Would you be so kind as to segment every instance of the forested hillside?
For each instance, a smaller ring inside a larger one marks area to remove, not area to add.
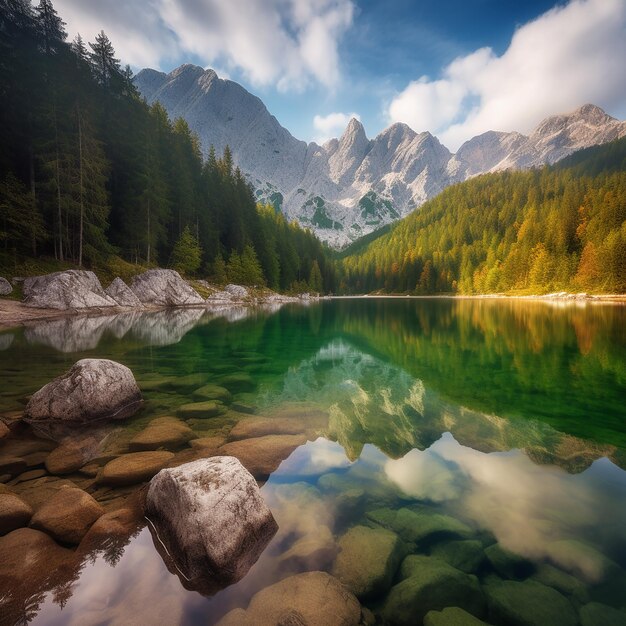
[[[560,290],[582,290],[594,292],[626,292],[626,138],[608,144],[581,151],[560,164],[526,172],[506,172],[480,176],[449,188],[393,227],[390,233],[374,241],[364,249],[339,261],[341,290],[350,294],[377,290],[409,294],[521,292],[545,293]]]
[[[0,251],[5,266],[27,257],[48,257],[82,266],[104,264],[116,254],[133,264],[173,266],[189,274],[250,283],[265,283],[274,289],[333,289],[333,270],[318,239],[266,207],[257,206],[253,192],[240,171],[234,168],[229,150],[203,161],[198,140],[181,118],[172,122],[159,104],[148,107],[134,88],[130,67],[121,68],[110,39],[102,32],[89,44],[79,38],[68,44],[63,22],[49,0],[43,0],[34,8],[28,0],[0,0]]]

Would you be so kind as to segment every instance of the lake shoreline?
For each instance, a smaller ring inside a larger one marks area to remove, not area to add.
[[[181,309],[202,308],[209,310],[226,306],[255,306],[259,304],[255,302],[221,303],[212,303],[188,305],[181,305],[174,307],[147,305],[139,309],[132,307],[95,307],[59,309],[30,307],[21,302],[15,300],[0,298],[0,331],[41,322],[69,317],[92,317],[137,312],[150,312],[173,308]],[[483,294],[468,295],[450,294],[416,295],[384,294],[368,294],[341,296],[325,296],[314,300],[375,299],[432,299],[532,301],[565,304],[609,304],[622,305],[626,304],[626,294],[566,294],[529,295]]]

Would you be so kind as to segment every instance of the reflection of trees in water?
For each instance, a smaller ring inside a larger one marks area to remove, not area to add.
[[[623,328],[626,321],[626,308],[616,306],[591,306],[563,305],[558,308],[545,302],[470,300],[371,301],[358,308],[359,301],[342,302],[344,310],[337,315],[338,325],[364,350],[378,352],[448,398],[476,410],[544,419],[561,430],[626,446],[626,434],[622,434],[624,415],[623,400],[626,365],[623,355],[626,344]]]

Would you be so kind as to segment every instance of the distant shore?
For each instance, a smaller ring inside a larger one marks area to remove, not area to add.
[[[522,300],[550,302],[577,303],[607,303],[626,304],[626,294],[571,294],[562,292],[551,294],[539,295],[495,294],[442,294],[420,295],[396,294],[368,294],[337,296],[331,296],[332,299],[352,299],[356,298],[375,299],[477,299],[481,300],[488,299]]]
[[[496,299],[518,301],[518,300],[570,304],[611,304],[622,305],[626,304],[626,294],[573,294],[555,293],[557,294],[537,295],[479,294],[473,295],[445,294],[422,295],[370,294],[339,296],[328,296],[320,298],[337,300],[348,299],[425,299],[482,300],[492,300]],[[83,316],[88,317],[134,312],[138,312],[136,308],[128,307],[101,307],[66,309],[62,310],[58,309],[30,307],[16,300],[0,298],[0,331],[20,326],[32,324],[52,319]],[[146,312],[161,310],[167,307],[159,306],[144,306],[139,312]],[[210,310],[214,306],[208,303],[204,305],[189,305],[181,308],[206,308]],[[239,304],[236,306],[250,306],[250,304]]]

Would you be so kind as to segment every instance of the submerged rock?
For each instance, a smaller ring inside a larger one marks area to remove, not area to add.
[[[488,601],[490,618],[494,623],[514,626],[575,626],[578,622],[578,618],[570,602],[562,595],[554,589],[533,581],[502,581],[490,583],[484,589]]]
[[[117,302],[118,305],[125,307],[143,307],[142,303],[136,295],[121,278],[116,277],[105,291],[107,295]]]
[[[166,554],[160,551],[169,567],[172,560],[175,571],[181,574],[183,586],[209,594],[226,585],[240,580],[257,560],[278,529],[271,512],[264,501],[255,480],[235,458],[222,456],[199,460],[159,472],[152,480],[147,491],[145,509],[146,515],[158,536],[155,542],[158,550],[161,543],[166,549]]]
[[[315,531],[307,533],[295,541],[287,551],[282,554],[279,558],[281,565],[292,571],[296,571],[324,569],[331,564],[338,551],[333,535],[328,526],[321,524],[316,526]]]
[[[370,521],[395,532],[405,541],[411,543],[426,543],[435,538],[448,536],[467,537],[472,534],[471,529],[461,521],[449,516],[433,512],[426,509],[415,511],[405,508],[397,510],[386,508],[369,511],[366,515]]]
[[[355,596],[334,577],[324,572],[308,572],[286,578],[262,590],[253,596],[247,610],[235,609],[218,622],[218,626],[357,626],[361,621],[361,607]]]
[[[209,401],[189,403],[183,405],[179,407],[177,412],[183,419],[196,418],[209,418],[218,415],[224,411],[224,407],[220,402],[209,400]]]
[[[362,526],[355,526],[342,536],[338,543],[340,551],[335,561],[332,573],[360,599],[372,598],[384,594],[391,586],[393,578],[402,557],[402,547],[398,536],[393,532],[383,529],[373,529]]]
[[[93,497],[82,490],[77,488],[64,488],[58,490],[54,496],[36,511],[30,523],[31,528],[46,532],[59,542],[67,544],[78,544],[95,521],[105,513],[103,507],[95,501]]]
[[[194,438],[194,432],[186,424],[174,417],[164,416],[151,421],[146,428],[133,437],[129,443],[129,449],[132,451],[139,451],[156,450],[162,448],[169,450],[173,449],[177,449],[186,444],[189,440]]]
[[[452,567],[440,559],[425,556],[411,555],[404,560],[401,567],[401,575],[404,579],[392,588],[385,601],[382,613],[387,623],[400,626],[420,623],[430,610],[441,610],[447,607],[454,606],[461,608],[475,616],[482,617],[485,607],[485,599],[476,577],[464,573]]]
[[[104,435],[98,431],[98,433],[83,433],[72,436],[66,437],[60,442],[59,446],[52,451],[45,460],[45,465],[47,470],[50,474],[59,475],[72,473],[80,469],[95,457],[106,439],[106,434]]]
[[[142,396],[130,369],[116,362],[104,359],[81,359],[68,372],[49,383],[34,394],[27,404],[24,417],[27,421],[34,422],[53,420],[77,423],[89,423],[106,419],[124,419],[134,414],[142,405]]]
[[[204,304],[204,300],[175,270],[167,269],[152,269],[134,277],[130,287],[133,292],[142,303],[147,304],[166,306],[191,305]]]
[[[452,566],[464,572],[469,573],[476,572],[479,568],[485,559],[485,556],[482,543],[477,540],[455,540],[436,545],[431,551],[431,555],[442,559]]]
[[[579,579],[549,564],[541,564],[531,578],[542,584],[553,588],[565,595],[570,596],[582,604],[585,604],[589,599],[588,589]]]
[[[13,290],[12,286],[9,281],[2,277],[0,277],[0,296],[5,296],[11,294]]]
[[[167,464],[174,458],[174,453],[166,451],[146,451],[126,454],[119,457],[111,461],[104,466],[98,476],[97,481],[100,484],[105,484],[115,486],[121,486],[137,484],[149,480]]]
[[[4,535],[22,527],[27,526],[33,514],[33,510],[29,505],[16,495],[12,493],[0,493],[0,535]]]
[[[522,556],[503,548],[500,544],[496,543],[485,549],[485,556],[495,571],[504,578],[519,579],[525,578],[534,572],[534,564]]]
[[[440,611],[430,611],[425,617],[423,622],[424,626],[487,626],[486,622],[479,619],[464,610],[457,607],[448,607]]]
[[[216,400],[227,403],[232,400],[232,395],[226,388],[213,384],[207,384],[194,390],[192,394],[193,398],[199,401]]]
[[[46,275],[26,278],[23,285],[24,301],[25,306],[41,308],[66,309],[96,307],[106,307],[117,306],[117,302],[104,291],[96,275],[92,271],[78,270],[67,270]]]
[[[626,626],[626,611],[617,609],[597,602],[592,602],[582,607],[580,611],[580,621],[582,626]]]
[[[598,583],[608,578],[620,568],[617,564],[592,546],[582,541],[570,539],[556,541],[548,544],[546,551],[550,560],[559,567],[566,570],[590,583]]]
[[[10,430],[7,425],[3,423],[5,422],[0,421],[0,440],[1,440],[10,434]]]
[[[268,435],[244,440],[234,441],[223,445],[218,452],[222,454],[236,457],[253,476],[258,479],[265,479],[298,447],[306,443],[306,437],[302,435]]]

